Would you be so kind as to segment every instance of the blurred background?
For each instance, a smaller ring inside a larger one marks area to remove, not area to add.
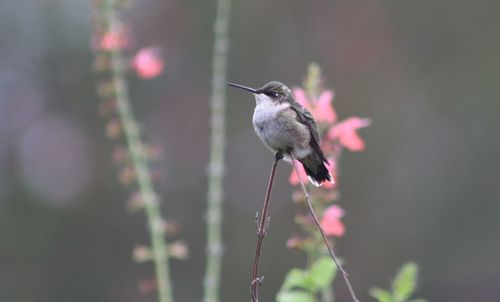
[[[341,119],[354,115],[372,118],[372,126],[361,131],[367,147],[363,153],[345,153],[341,162],[341,205],[346,211],[347,234],[338,241],[337,253],[344,258],[354,284],[363,301],[370,301],[366,293],[373,285],[386,288],[401,264],[412,259],[420,265],[421,275],[418,296],[433,301],[496,301],[500,293],[500,218],[500,138],[500,37],[500,1],[388,1],[234,1],[231,19],[228,80],[256,87],[270,80],[279,80],[291,86],[301,85],[309,62],[319,62],[325,76],[325,86],[336,89],[334,104]],[[144,215],[131,215],[125,208],[131,191],[118,184],[116,168],[110,160],[115,143],[104,136],[105,119],[99,117],[90,46],[91,24],[89,1],[65,0],[1,0],[0,5],[0,301],[155,301],[155,294],[141,294],[137,283],[153,276],[153,265],[133,263],[132,247],[149,242]],[[212,42],[215,1],[135,0],[125,17],[133,27],[133,50],[152,45],[164,49],[165,74],[147,82],[130,77],[134,109],[145,130],[146,140],[163,149],[163,160],[154,167],[162,173],[157,185],[163,201],[162,214],[182,225],[180,236],[190,246],[190,259],[171,263],[176,301],[197,301],[201,300],[205,244],[204,220],[208,150]],[[255,241],[254,214],[261,206],[272,157],[255,136],[251,123],[254,101],[250,97],[233,90],[228,91],[228,135],[224,239],[225,251],[222,285],[222,301],[247,301]],[[280,165],[271,208],[272,224],[264,244],[262,270],[266,278],[260,297],[272,302],[287,270],[304,263],[303,254],[286,250],[286,239],[298,229],[293,223],[292,189],[287,182],[290,166]],[[349,300],[343,283],[335,283],[339,302]]]

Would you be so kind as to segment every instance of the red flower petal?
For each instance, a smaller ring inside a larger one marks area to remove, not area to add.
[[[326,209],[323,214],[323,218],[332,219],[336,219],[341,218],[343,217],[345,213],[343,209],[340,206],[336,205],[332,205]]]
[[[341,144],[348,149],[354,152],[364,150],[365,146],[364,140],[359,136],[356,130],[370,125],[370,120],[357,117],[351,117],[334,126],[329,130],[327,135],[329,139],[338,139]]]
[[[333,236],[340,237],[344,235],[345,231],[345,227],[340,218],[344,216],[344,212],[338,205],[333,205],[328,208],[324,212],[320,223],[326,236]]]

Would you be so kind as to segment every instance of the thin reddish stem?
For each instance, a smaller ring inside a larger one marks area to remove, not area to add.
[[[344,270],[337,258],[332,247],[331,247],[325,234],[321,226],[318,218],[309,200],[309,195],[306,188],[298,169],[294,155],[290,153],[292,160],[293,166],[296,173],[300,182],[301,186],[305,196],[305,200],[310,212],[314,219],[316,225],[320,232],[331,257],[342,275],[348,288],[350,294],[354,302],[360,302],[357,297],[351,284],[348,277],[348,273]]]
[[[257,242],[255,256],[253,266],[252,278],[251,287],[251,302],[258,302],[258,288],[262,282],[263,277],[258,277],[258,273],[261,250],[264,238],[267,232],[269,225],[270,217],[267,215],[270,201],[270,198],[274,181],[276,169],[279,160],[283,157],[281,153],[276,153],[274,161],[272,167],[265,198],[260,219],[257,228]],[[256,224],[258,220],[258,212],[256,218]]]

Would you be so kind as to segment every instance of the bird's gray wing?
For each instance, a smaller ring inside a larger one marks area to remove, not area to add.
[[[291,103],[291,108],[296,112],[297,116],[297,121],[302,124],[306,125],[309,130],[311,137],[311,141],[310,143],[312,147],[318,154],[323,162],[328,162],[324,155],[319,145],[320,140],[317,125],[311,113],[304,107],[296,102]]]

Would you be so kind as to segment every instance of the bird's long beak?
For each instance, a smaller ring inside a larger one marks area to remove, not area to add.
[[[231,83],[226,83],[230,86],[241,89],[248,91],[252,93],[257,94],[258,92],[257,90],[252,88],[237,84]]]

